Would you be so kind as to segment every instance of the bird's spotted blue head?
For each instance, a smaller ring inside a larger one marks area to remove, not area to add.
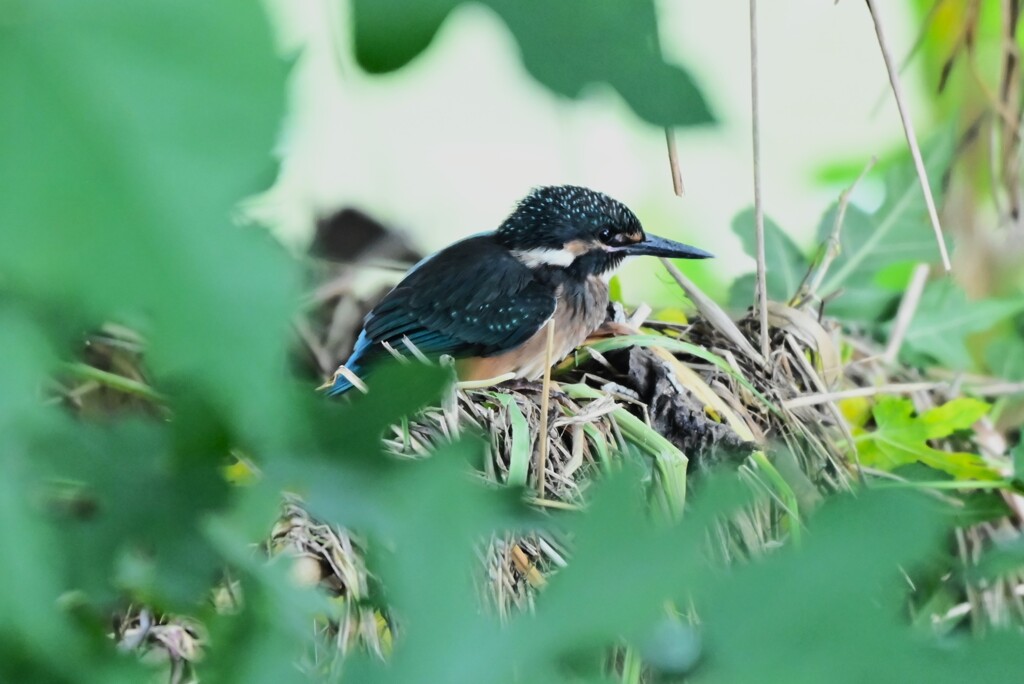
[[[520,202],[514,212],[505,220],[496,233],[497,239],[530,268],[563,268],[582,276],[604,274],[616,268],[626,256],[643,254],[681,258],[708,258],[711,254],[692,247],[646,234],[634,213],[622,203],[602,193],[579,186],[563,185],[538,188]]]
[[[535,249],[560,249],[573,240],[598,240],[602,234],[630,233],[643,234],[639,220],[625,205],[602,193],[578,186],[564,185],[537,188],[521,201],[514,212],[508,217],[498,230],[498,237],[509,248],[522,250]]]

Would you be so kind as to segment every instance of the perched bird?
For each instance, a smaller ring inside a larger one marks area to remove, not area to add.
[[[390,356],[389,346],[398,352],[436,358],[446,354],[454,358],[460,380],[483,380],[505,376],[534,380],[546,371],[548,324],[553,326],[553,360],[558,361],[580,344],[605,321],[609,296],[606,279],[628,256],[641,255],[694,259],[713,257],[704,250],[645,233],[637,217],[626,206],[604,194],[586,188],[566,185],[538,188],[526,197],[496,231],[466,238],[421,261],[369,312],[352,354],[328,386],[328,394],[335,395],[345,392],[380,360]]]

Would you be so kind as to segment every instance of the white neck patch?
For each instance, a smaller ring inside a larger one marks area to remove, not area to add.
[[[546,265],[546,266],[567,267],[573,263],[578,255],[567,249],[536,248],[528,250],[513,250],[513,255],[526,266],[530,268],[534,268]]]

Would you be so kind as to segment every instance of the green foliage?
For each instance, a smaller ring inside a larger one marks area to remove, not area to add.
[[[263,235],[229,229],[232,207],[244,194],[259,189],[272,173],[270,153],[281,117],[284,69],[273,53],[268,27],[259,9],[239,0],[220,3],[152,1],[127,5],[113,0],[84,3],[62,0],[5,3],[0,29],[0,88],[6,95],[0,109],[4,154],[0,166],[0,182],[6,190],[0,213],[0,264],[5,288],[51,313],[46,323],[62,345],[112,314],[140,329],[149,338],[148,360],[155,373],[168,382],[176,376],[202,385],[216,409],[268,426],[280,413],[283,337],[295,296],[291,264]]]
[[[331,608],[318,591],[293,587],[283,562],[270,562],[251,548],[268,534],[284,489],[297,492],[319,516],[364,534],[379,587],[372,600],[389,609],[399,628],[389,663],[356,653],[341,666],[343,682],[515,682],[602,681],[608,647],[635,642],[653,665],[676,672],[697,664],[693,681],[863,681],[887,676],[961,682],[967,675],[1001,681],[1020,668],[1021,642],[1015,635],[940,643],[911,631],[897,616],[909,586],[901,576],[940,555],[946,516],[912,494],[891,492],[835,502],[811,520],[807,542],[727,573],[709,559],[706,540],[743,501],[733,480],[704,482],[679,523],[649,515],[640,478],[626,458],[618,474],[594,486],[585,512],[545,517],[523,505],[515,488],[489,488],[475,476],[480,445],[466,440],[418,461],[400,462],[380,453],[383,430],[440,396],[443,370],[382,369],[367,396],[349,404],[327,402],[288,376],[285,359],[290,317],[297,308],[295,265],[264,236],[230,225],[232,206],[264,181],[282,107],[283,75],[258,6],[249,2],[17,0],[0,5],[1,180],[6,191],[0,210],[0,520],[0,681],[138,683],[155,675],[132,654],[119,653],[109,635],[109,617],[128,601],[196,615],[211,634],[200,672],[203,682],[337,681],[330,665],[296,667],[317,643],[311,624]],[[160,412],[119,416],[102,423],[73,417],[45,397],[86,331],[110,320],[128,323],[145,333],[149,381],[167,402]],[[504,626],[477,602],[478,544],[494,534],[544,529],[570,540],[571,562],[536,599],[537,613],[515,616]],[[580,70],[574,61],[541,73],[561,90],[607,77],[648,117],[682,122],[706,117],[675,70],[657,77],[682,100],[644,101],[628,57],[615,75]],[[405,26],[394,42],[409,59],[435,32],[441,5],[403,3]],[[593,13],[600,25],[580,24],[568,4],[530,16],[579,27],[580,44],[594,44],[607,23],[635,21],[620,8]],[[246,449],[263,472],[256,484],[229,487],[219,473],[232,449]],[[882,441],[944,436],[933,420],[896,415]],[[208,596],[227,572],[245,597],[237,613],[218,614]],[[386,3],[358,4],[359,13],[379,11],[377,30],[391,26]],[[509,4],[503,12],[517,34],[533,23]],[[377,60],[389,55],[371,32],[359,42]],[[955,430],[974,407],[938,417]],[[682,456],[655,442],[642,458]],[[686,349],[733,373],[720,358],[692,345]],[[637,30],[653,28],[650,6],[643,6]],[[526,63],[553,58],[524,44]]]
[[[991,407],[984,402],[969,398],[958,398],[915,417],[913,403],[908,399],[883,396],[872,409],[876,426],[873,431],[861,433],[858,437],[858,455],[861,462],[865,465],[887,470],[918,462],[957,478],[967,480],[1001,480],[1000,475],[979,456],[975,454],[942,451],[929,446],[928,441],[948,437],[957,431],[970,429]]]
[[[990,342],[985,349],[985,360],[992,373],[998,377],[1014,381],[1024,380],[1024,334],[1012,328],[1008,330],[1001,330],[999,335]]]
[[[852,323],[876,324],[888,318],[908,281],[913,265],[936,261],[938,250],[925,208],[923,195],[910,156],[906,154],[884,174],[885,199],[875,211],[870,213],[852,203],[848,204],[839,229],[839,248],[817,293],[826,297],[841,291],[838,297],[830,299],[826,313]],[[822,258],[808,259],[775,222],[766,219],[767,284],[771,299],[786,301],[796,294],[795,290],[810,268]],[[922,152],[933,188],[941,188],[940,177],[948,166],[952,145],[951,136],[941,136]],[[733,230],[741,238],[746,254],[756,258],[753,215],[751,210],[745,210],[733,221]],[[827,249],[836,228],[840,209],[837,201],[826,212],[819,225],[817,236],[822,249]],[[734,286],[731,301],[733,307],[748,306],[753,297],[752,276],[745,276]]]
[[[578,98],[588,86],[604,82],[617,91],[641,118],[662,126],[685,126],[712,122],[712,115],[691,76],[680,66],[667,64],[659,53],[655,8],[652,0],[605,0],[597,4],[580,0],[544,2],[540,0],[486,0],[485,4],[503,19],[521,48],[524,65],[537,80],[557,93]],[[408,63],[429,45],[444,19],[461,4],[461,0],[353,0],[356,58],[366,70],[376,73],[392,71]]]
[[[765,217],[765,248],[768,298],[774,301],[787,302],[795,296],[809,266],[807,257],[779,225],[768,217]],[[732,230],[740,239],[746,253],[756,259],[756,235],[754,209],[750,208],[742,212],[735,217],[732,224]],[[729,301],[733,309],[742,309],[751,305],[755,291],[756,275],[751,273],[737,279],[731,287]]]
[[[707,642],[743,655],[723,661],[709,661],[709,667],[694,677],[697,682],[817,682],[918,681],[958,682],[973,677],[1005,678],[1024,661],[1020,655],[1009,652],[1013,638],[970,646],[950,639],[939,649],[906,628],[897,613],[884,607],[904,592],[905,580],[896,568],[902,567],[913,573],[935,558],[943,524],[937,512],[917,497],[892,497],[876,494],[833,502],[817,515],[803,548],[785,550],[762,563],[738,570],[733,577],[719,579],[705,596],[717,609],[703,612]]]
[[[970,335],[992,329],[999,323],[1024,310],[1024,297],[1019,296],[1012,299],[988,298],[970,301],[962,289],[950,279],[928,283],[917,310],[906,333],[904,352],[908,355],[923,356],[951,370],[968,370],[976,365],[967,345]],[[1005,362],[1022,360],[1012,356],[1015,351],[1003,352]],[[1005,378],[1013,375],[1013,367],[1004,365]]]
[[[853,204],[849,205],[841,227],[839,252],[822,287],[821,294],[827,296],[841,288],[843,292],[829,307],[830,314],[852,321],[875,322],[882,320],[898,298],[909,279],[912,267],[917,263],[931,263],[937,260],[938,248],[926,211],[923,192],[908,153],[901,162],[887,171],[884,178],[885,198],[880,207],[870,214]],[[931,186],[937,189],[942,187],[941,177],[948,167],[954,143],[950,135],[941,135],[922,151]],[[827,241],[836,227],[837,203],[827,211],[819,226],[818,237],[822,243]]]
[[[824,312],[849,324],[887,335],[891,331],[896,310],[916,264],[936,262],[937,250],[920,187],[908,154],[888,165],[884,176],[885,198],[879,208],[870,213],[850,202],[839,223],[839,202],[828,209],[818,227],[819,254],[809,259],[776,223],[766,218],[765,230],[768,298],[784,302],[790,300],[805,279],[817,285],[817,295],[829,299]],[[1005,330],[1007,320],[1024,310],[1024,296],[971,300],[952,277],[929,282],[914,312],[901,349],[901,359],[916,366],[938,365],[951,370],[973,370],[987,367],[990,373],[1009,379],[1024,377],[1024,346],[1018,333]],[[925,160],[933,188],[941,188],[940,177],[949,164],[951,139],[942,135],[924,150]],[[753,211],[748,209],[735,218],[732,230],[740,237],[747,255],[756,256]],[[730,304],[735,309],[747,308],[753,300],[754,273],[739,277],[731,289]],[[818,271],[838,227],[840,238],[838,252],[820,280]],[[993,330],[1001,333],[988,339],[985,348],[971,348],[971,336]]]

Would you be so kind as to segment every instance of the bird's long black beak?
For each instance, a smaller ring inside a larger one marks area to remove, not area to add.
[[[672,258],[697,259],[714,258],[714,255],[698,248],[654,235],[647,234],[643,241],[624,247],[622,251],[629,255],[645,255]]]

